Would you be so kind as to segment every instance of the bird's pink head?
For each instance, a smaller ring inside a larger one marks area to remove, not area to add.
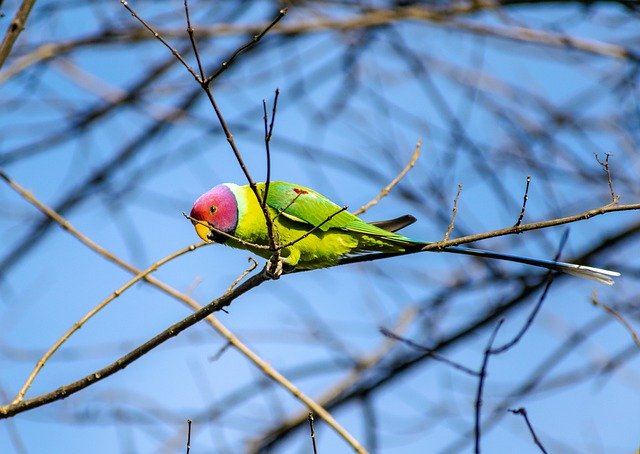
[[[213,241],[222,243],[228,238],[212,230],[207,226],[211,226],[220,231],[233,235],[237,226],[238,218],[238,206],[236,198],[228,183],[216,186],[199,197],[195,202],[191,210],[190,216],[199,237],[206,241]]]

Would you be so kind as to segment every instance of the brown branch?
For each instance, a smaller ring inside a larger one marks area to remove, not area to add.
[[[17,414],[35,408],[63,399],[83,389],[116,373],[155,348],[216,311],[229,305],[234,299],[259,285],[266,280],[263,273],[258,273],[240,285],[233,291],[218,298],[187,317],[171,326],[114,362],[74,382],[60,387],[52,392],[46,393],[31,399],[22,400],[16,403],[0,407],[0,419],[8,418]]]
[[[594,290],[592,295],[591,302],[593,305],[602,308],[606,312],[612,316],[628,331],[632,338],[635,344],[640,348],[640,337],[628,321],[617,311],[612,307],[603,303],[599,302],[596,291]]]
[[[249,267],[238,276],[232,283],[228,288],[225,294],[232,292],[236,285],[256,268],[257,268],[258,264],[256,260],[251,257],[248,258],[248,259],[250,263]]]
[[[208,85],[230,66],[240,54],[255,46],[267,33],[271,31],[274,26],[287,14],[289,8],[282,8],[277,16],[269,23],[265,26],[260,26],[261,31],[258,34],[254,35],[250,41],[236,50],[227,60],[222,63],[221,67],[204,81],[204,84]]]
[[[640,62],[640,55],[629,48],[600,41],[583,39],[560,33],[545,31],[524,27],[493,26],[470,21],[453,20],[442,22],[442,25],[452,28],[478,34],[515,41],[561,48],[567,48],[596,55],[635,62]]]
[[[478,241],[486,239],[508,235],[518,234],[526,231],[542,229],[589,219],[593,217],[613,212],[624,211],[635,211],[640,210],[640,203],[636,204],[610,205],[610,204],[574,215],[554,219],[550,220],[518,225],[514,226],[487,232],[470,235],[451,240],[431,243],[423,247],[420,251],[439,250],[449,246],[454,246]]]
[[[601,161],[596,153],[594,153],[595,159],[600,165],[603,169],[606,175],[609,189],[611,197],[611,204],[616,204],[619,202],[620,196],[616,194],[613,188],[612,178],[609,165],[609,160],[610,154],[605,152],[605,157],[604,161]]]
[[[590,218],[608,213],[622,211],[636,211],[640,210],[640,204],[613,205],[609,204],[604,206],[574,215],[543,221],[519,225],[491,231],[469,235],[444,241],[429,243],[420,249],[411,252],[413,253],[427,251],[443,251],[448,247],[471,243],[478,241],[502,236],[518,234],[526,231],[542,229],[589,219]],[[376,253],[344,258],[340,260],[336,266],[378,260],[407,254],[409,252],[400,252],[396,253]]]
[[[421,153],[422,140],[420,138],[417,142],[413,153],[409,162],[395,178],[386,186],[380,191],[378,195],[355,211],[352,213],[357,216],[364,213],[379,202],[383,198],[387,196],[391,191],[402,179],[415,164],[419,158]]]
[[[462,184],[458,184],[457,191],[453,204],[452,213],[451,219],[444,237],[443,241],[448,241],[450,235],[454,228],[456,215],[457,215],[457,206],[459,198],[461,194],[462,188]]]
[[[185,14],[187,26],[187,31],[194,54],[198,65],[199,73],[199,79],[197,78],[199,82],[205,79],[206,77],[197,46],[197,43],[195,39],[194,30],[191,24],[189,9],[188,4],[188,0],[184,0],[184,4]]]
[[[0,45],[0,68],[1,68],[9,55],[19,35],[25,28],[27,19],[35,3],[35,0],[23,0],[18,10],[9,25],[2,42]]]

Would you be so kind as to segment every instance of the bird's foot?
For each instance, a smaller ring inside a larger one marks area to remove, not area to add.
[[[265,273],[267,277],[273,280],[278,280],[283,273],[283,269],[284,259],[275,253],[269,260],[265,269]]]

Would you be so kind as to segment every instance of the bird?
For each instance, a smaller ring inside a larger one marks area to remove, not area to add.
[[[266,202],[261,205],[250,185],[238,185],[234,183],[219,184],[201,195],[194,203],[189,216],[198,236],[205,241],[219,243],[246,250],[267,259],[273,256],[269,232],[264,214],[263,206],[271,218],[273,237],[277,245],[283,273],[330,267],[351,262],[402,255],[419,252],[430,243],[404,236],[395,232],[416,221],[412,215],[406,215],[392,219],[374,222],[368,222],[353,214],[312,189],[287,182],[275,181],[267,183],[257,183],[256,188],[263,202],[266,192]],[[449,246],[431,251],[461,254],[521,263],[560,272],[610,285],[620,273],[614,271],[552,260],[539,259],[459,246]]]

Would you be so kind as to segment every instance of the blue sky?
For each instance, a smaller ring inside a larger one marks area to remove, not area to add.
[[[607,181],[592,154],[612,153],[612,171],[625,204],[637,201],[637,93],[613,83],[632,70],[629,62],[548,46],[538,46],[461,32],[454,27],[415,21],[372,31],[318,32],[292,40],[270,35],[215,83],[213,90],[255,180],[265,177],[261,102],[281,90],[272,149],[272,178],[310,186],[354,210],[375,196],[407,163],[419,138],[423,140],[422,157],[397,188],[363,217],[374,220],[412,212],[419,220],[405,234],[428,241],[441,238],[446,230],[458,184],[463,184],[454,236],[511,226],[518,217],[526,175],[533,175],[525,222],[572,214],[608,203]],[[377,328],[397,326],[407,316],[413,317],[404,334],[432,346],[512,297],[524,283],[540,279],[540,271],[513,264],[484,263],[446,254],[424,254],[288,276],[263,285],[237,300],[218,318],[254,350],[311,396],[319,396],[346,375],[353,360],[373,353],[387,342]],[[183,452],[187,418],[194,419],[193,450],[201,452],[237,452],[279,418],[302,410],[299,403],[273,383],[262,384],[260,372],[231,348],[217,356],[225,341],[200,323],[115,375],[71,397],[0,423],[0,446],[3,450],[33,452]],[[509,400],[509,408],[525,406],[539,435],[551,452],[631,452],[638,447],[638,358],[626,329],[589,302],[595,288],[601,302],[623,308],[634,325],[632,306],[638,291],[634,237],[625,244],[590,258],[589,264],[628,271],[612,288],[572,279],[557,279],[528,335],[510,352],[491,358],[485,391],[483,448],[485,452],[538,452],[520,417],[508,414],[490,424],[491,413],[538,369],[546,372],[537,392]],[[74,194],[91,175],[142,136],[155,119],[175,108],[197,85],[178,64],[150,82],[137,102],[112,112],[77,135],[41,147],[33,144],[67,127],[92,108],[104,105],[145,76],[145,69],[170,57],[157,41],[147,40],[134,45],[111,44],[84,47],[46,64],[34,66],[4,82],[2,93],[9,108],[0,112],[0,160],[24,146],[32,155],[0,164],[9,175],[51,206]],[[202,192],[223,181],[243,183],[243,176],[202,93],[191,108],[129,157],[110,164],[109,178],[64,215],[83,233],[136,266],[143,267],[198,239],[182,214]],[[68,327],[130,277],[54,226],[0,278],[0,388],[5,402],[15,394],[38,358]],[[476,380],[441,363],[425,362],[377,390],[373,399],[380,452],[470,452]],[[77,332],[45,367],[27,397],[73,381],[109,363],[189,313],[188,309],[154,289],[138,283]],[[507,16],[485,13],[467,19],[498,27],[525,26],[638,48],[637,20],[616,7],[596,7],[589,15],[576,6],[509,9]],[[118,1],[75,7],[56,2],[37,2],[27,28],[0,74],[42,44],[92,35],[100,25],[124,30],[140,28]],[[248,253],[213,244],[173,261],[155,275],[204,304],[221,293],[247,266]],[[4,184],[0,188],[0,257],[4,258],[42,217]],[[562,258],[578,256],[593,244],[635,222],[636,213],[616,213],[573,225]],[[545,258],[553,258],[565,228],[561,227],[483,242],[484,248]],[[243,12],[194,2],[191,13],[197,30],[224,20],[245,24],[273,17],[265,3],[253,3]],[[479,368],[492,324],[441,353],[469,367]],[[133,4],[139,13],[164,30],[184,29],[181,2]],[[354,401],[333,414],[361,441],[367,440],[366,408]],[[496,343],[503,344],[519,330],[540,295],[539,290],[506,316]],[[235,36],[200,42],[203,58],[211,68],[245,39]],[[347,452],[344,443],[317,419],[320,452]],[[298,430],[277,452],[309,452],[308,435]],[[283,25],[314,17],[310,8],[292,8]],[[619,354],[626,359],[610,374],[589,373]],[[553,124],[552,112],[573,117],[574,124]],[[340,18],[355,11],[336,7],[322,12]],[[455,281],[473,281],[474,291],[459,290]],[[517,277],[491,282],[492,271]],[[564,352],[573,335],[590,334]],[[395,345],[387,358],[394,358],[409,348]],[[433,298],[444,291],[446,304],[438,306]],[[374,380],[384,367],[363,377]],[[177,48],[187,42],[172,38]]]

